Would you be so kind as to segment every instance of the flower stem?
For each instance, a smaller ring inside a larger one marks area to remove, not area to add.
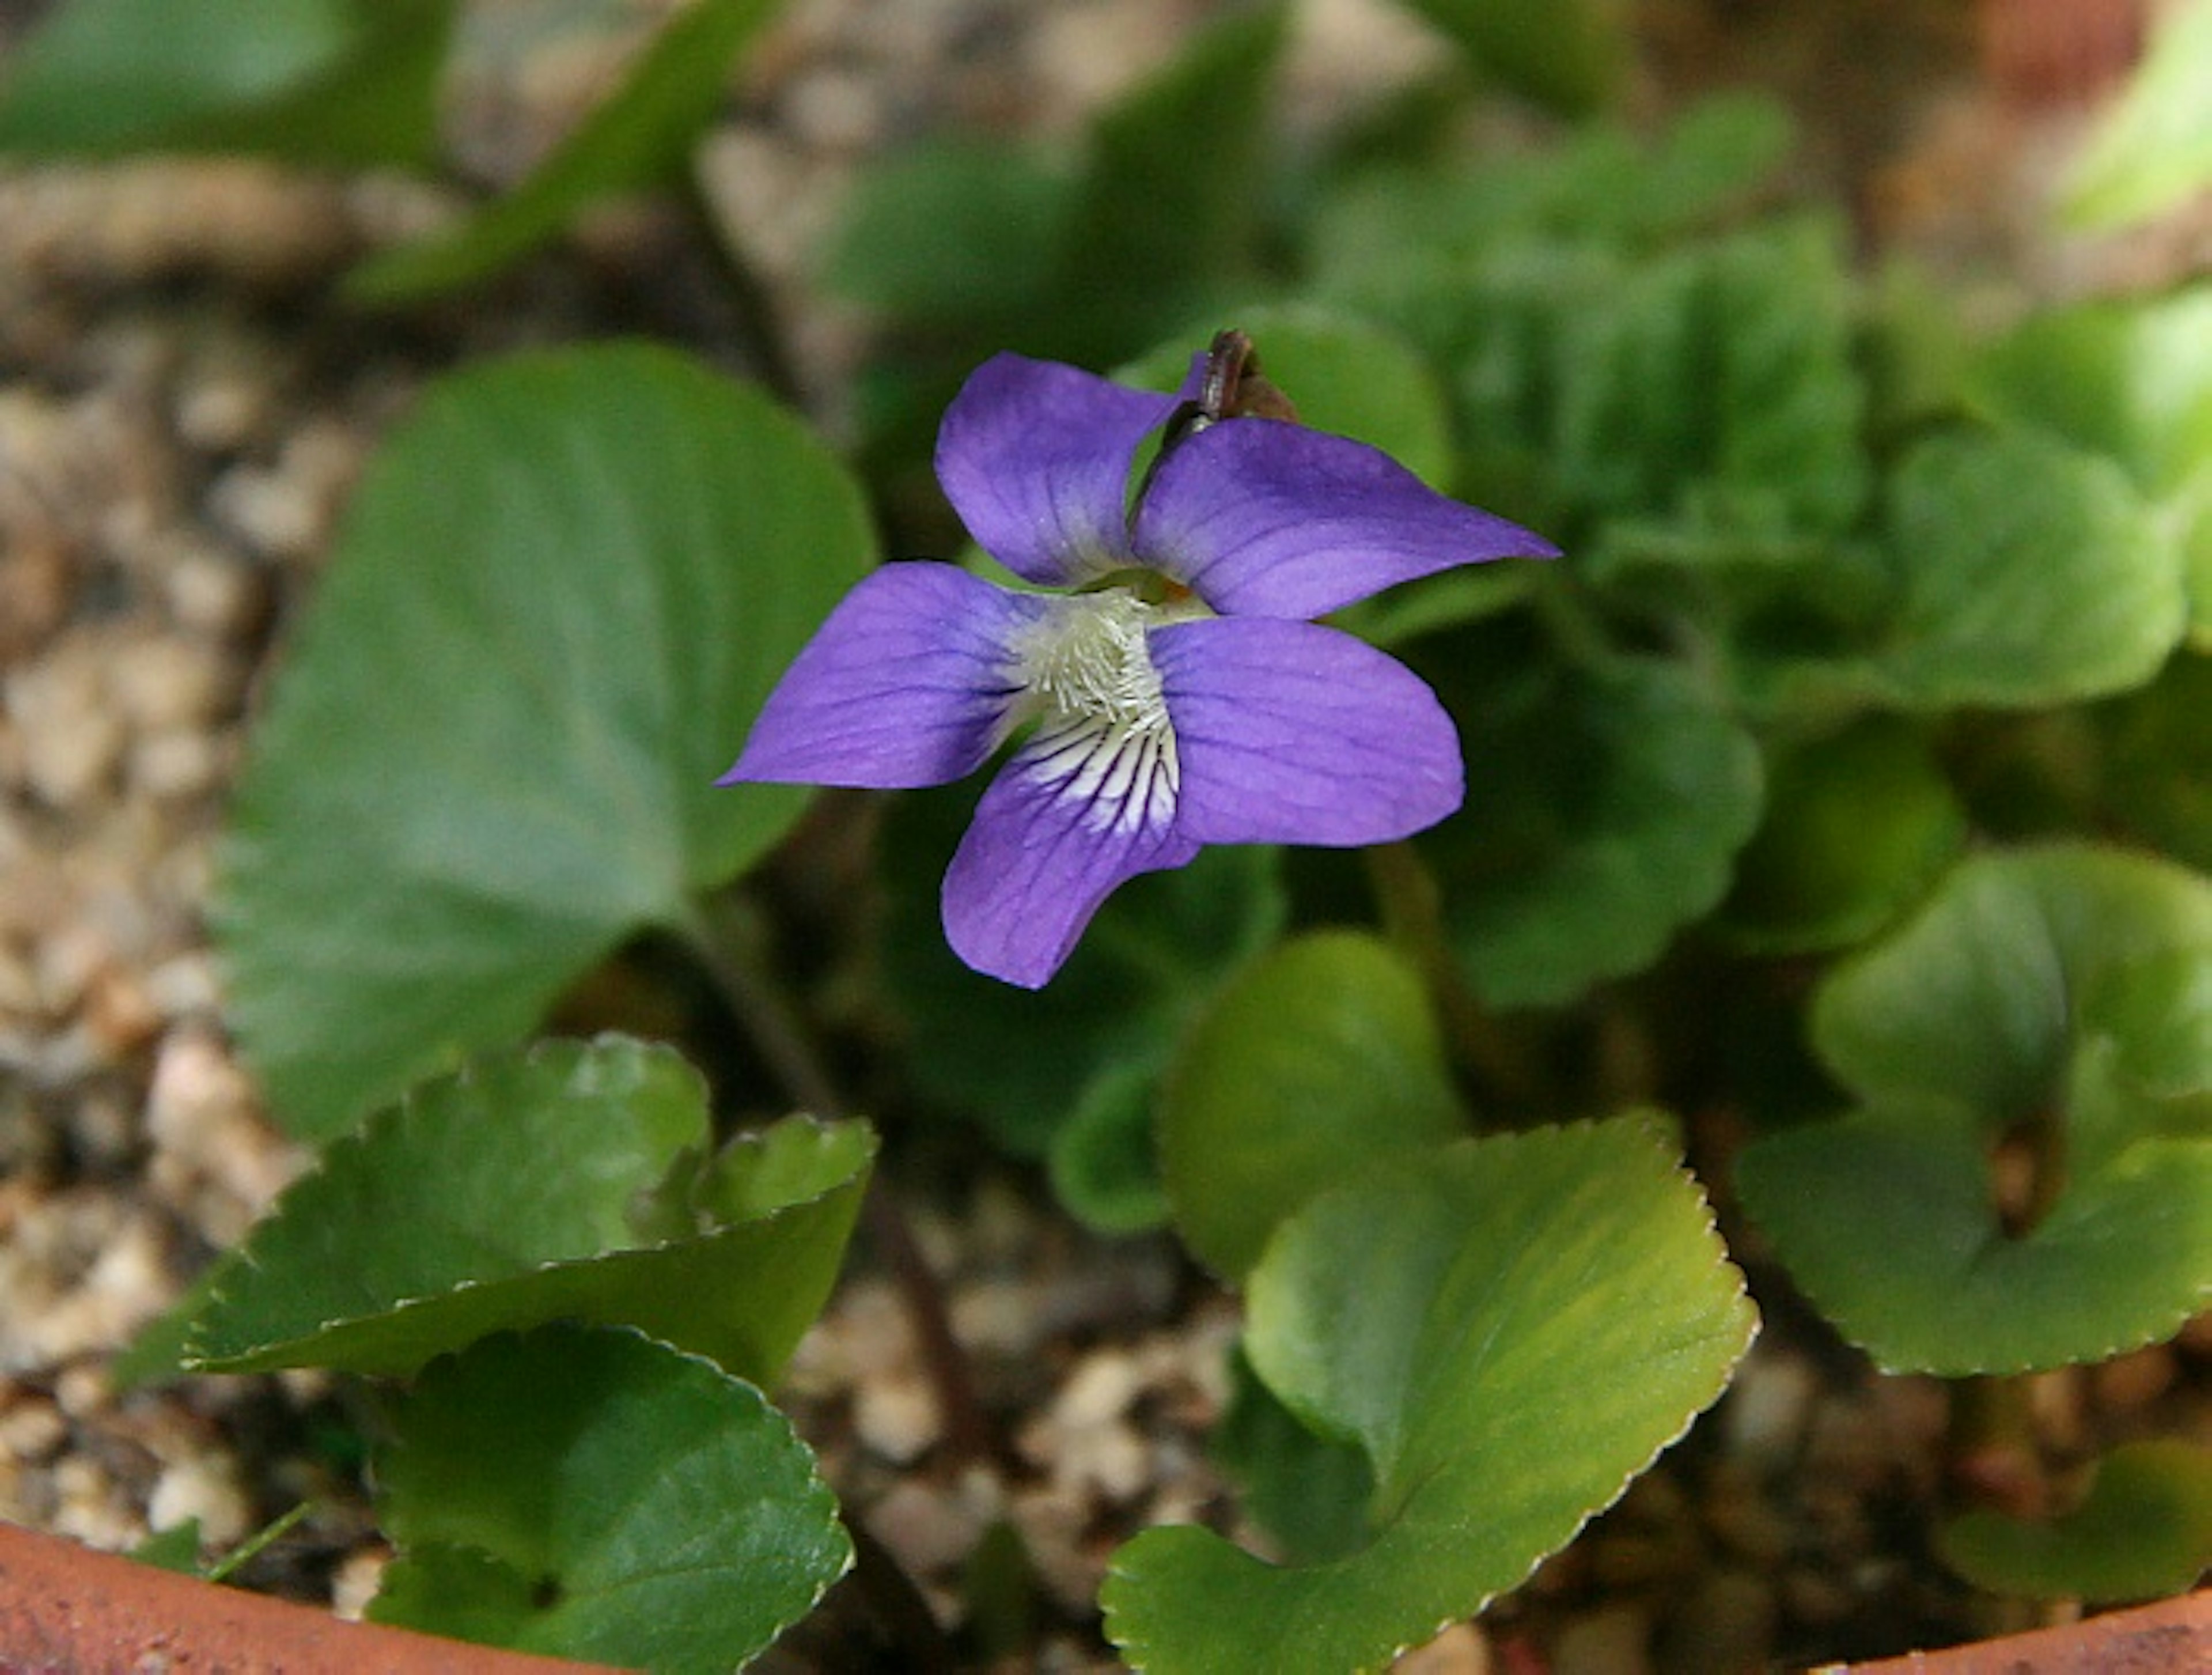
[[[1009,1456],[975,1393],[964,1353],[953,1331],[943,1291],[896,1198],[878,1174],[872,1177],[860,1210],[868,1237],[890,1273],[907,1307],[945,1426],[947,1447],[957,1461],[1004,1462]],[[825,1120],[850,1114],[848,1106],[788,1004],[763,973],[732,951],[731,937],[716,934],[703,917],[678,931],[709,978],[737,1024],[755,1044],[785,1091],[803,1107]]]
[[[1459,1062],[1504,1104],[1516,1110],[1541,1109],[1546,1080],[1533,1056],[1482,1004],[1466,981],[1443,930],[1440,889],[1425,862],[1408,841],[1368,847],[1363,852],[1386,935],[1415,965],[1430,992],[1431,1003]]]

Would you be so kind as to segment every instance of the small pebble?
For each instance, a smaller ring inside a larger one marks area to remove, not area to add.
[[[854,1395],[853,1425],[862,1443],[878,1457],[898,1465],[912,1463],[943,1438],[944,1427],[935,1398],[926,1380],[909,1371],[901,1376],[873,1375],[862,1382]]]
[[[225,1455],[207,1454],[169,1465],[158,1477],[148,1502],[146,1518],[149,1527],[155,1531],[168,1530],[197,1519],[203,1545],[218,1550],[234,1545],[252,1531],[252,1508],[238,1481],[235,1463]]]

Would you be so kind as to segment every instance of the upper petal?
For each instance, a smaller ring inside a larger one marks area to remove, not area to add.
[[[1350,636],[1320,624],[1257,618],[1220,618],[1179,624],[1152,630],[1150,647],[1176,736],[1181,769],[1178,830],[1197,843],[1284,843],[1346,847],[1395,840],[1434,824],[1458,808],[1465,791],[1462,758],[1455,725],[1426,684],[1396,661]]]
[[[738,761],[717,783],[757,781],[891,789],[944,783],[975,770],[999,743],[1013,699],[1008,637],[1036,616],[1047,601],[1004,590],[947,563],[892,563],[866,577],[835,609],[771,692]]]
[[[1555,557],[1555,546],[1516,524],[1439,495],[1381,451],[1349,439],[1273,419],[1225,420],[1190,436],[1163,459],[1135,514],[1133,539],[1140,561],[1187,583],[1219,612],[1310,619],[1395,584],[1469,563],[1504,557]]]
[[[1131,563],[1125,500],[1137,446],[1174,411],[1178,397],[1133,390],[1073,367],[1001,352],[972,374],[944,416],[936,448],[936,472],[945,494],[977,542],[1015,574],[1042,585],[1073,586]]]
[[[956,953],[974,970],[1025,988],[1040,988],[1059,970],[1098,907],[1116,886],[1139,874],[1182,866],[1199,850],[1176,829],[1172,752],[1144,754],[1128,738],[1079,731],[1037,734],[1014,756],[984,795],[943,880],[942,909],[946,937]]]

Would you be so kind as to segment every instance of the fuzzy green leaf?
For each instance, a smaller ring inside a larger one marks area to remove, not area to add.
[[[532,354],[461,372],[428,397],[374,460],[256,734],[225,846],[216,916],[238,1031],[282,1121],[301,1136],[322,1139],[471,1050],[517,1038],[563,988],[641,929],[687,923],[695,893],[725,883],[778,838],[805,803],[799,788],[714,788],[775,679],[875,554],[859,490],[829,451],[769,399],[661,350],[613,346]]]
[[[1926,890],[1962,846],[1967,831],[1965,813],[1920,732],[1896,719],[1880,716],[1787,752],[1768,775],[1766,817],[1739,858],[1736,878],[1721,918],[1728,936],[1740,946],[1767,952],[1801,952],[1846,947],[1863,941]]]
[[[1409,660],[1433,681],[1460,723],[1469,794],[1463,810],[1419,841],[1446,882],[1447,918],[1454,944],[1483,998],[1499,1007],[1563,1003],[1600,980],[1636,971],[1656,959],[1674,932],[1714,907],[1727,891],[1734,855],[1755,829],[1760,806],[1760,764],[1755,743],[1702,684],[1672,664],[1644,658],[1589,672],[1566,668],[1541,652],[1498,634],[1416,647]]]
[[[477,1061],[460,1076],[427,1086],[334,1145],[218,1267],[187,1332],[183,1362],[193,1371],[242,1371],[305,1365],[398,1375],[490,1333],[565,1318],[637,1325],[744,1376],[770,1382],[829,1294],[873,1154],[863,1125],[820,1126],[801,1118],[738,1141],[702,1168],[696,1160],[709,1140],[705,1091],[696,1073],[672,1051],[610,1038],[591,1046],[566,1041]],[[663,1183],[674,1180],[684,1214],[672,1221]]]
[[[1250,1279],[1248,1349],[1256,1369],[1281,1400],[1318,1434],[1357,1441],[1376,1473],[1363,1541],[1326,1563],[1273,1566],[1194,1526],[1153,1529],[1119,1550],[1103,1593],[1109,1635],[1140,1669],[1315,1675],[1373,1668],[1516,1583],[1607,1503],[1718,1394],[1756,1328],[1738,1273],[1726,1263],[1705,1203],[1652,1124],[1633,1119],[1462,1142],[1386,1166],[1310,1203],[1279,1228]]]
[[[1900,598],[1869,668],[1881,694],[1914,710],[1942,710],[1966,705],[2040,707],[2124,691],[2151,678],[2180,638],[2188,615],[2179,546],[2114,463],[2034,435],[2004,433],[1938,435],[1915,449],[1893,478],[1887,537]]]
[[[810,1452],[757,1390],[709,1364],[630,1331],[562,1324],[487,1340],[428,1367],[398,1408],[392,1441],[376,1460],[381,1520],[399,1549],[368,1611],[374,1620],[532,1652],[670,1672],[726,1672],[747,1661],[811,1609],[851,1562],[851,1545]]]

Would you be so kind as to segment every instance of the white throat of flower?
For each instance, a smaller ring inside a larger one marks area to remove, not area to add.
[[[1172,815],[1179,779],[1176,739],[1146,639],[1148,628],[1207,613],[1195,600],[1152,605],[1117,587],[1060,600],[1012,641],[1012,679],[1022,693],[1006,720],[1009,730],[1034,718],[1037,728],[1024,753],[1035,774],[1059,795],[1086,805],[1085,820],[1096,828],[1120,830],[1164,825]]]

